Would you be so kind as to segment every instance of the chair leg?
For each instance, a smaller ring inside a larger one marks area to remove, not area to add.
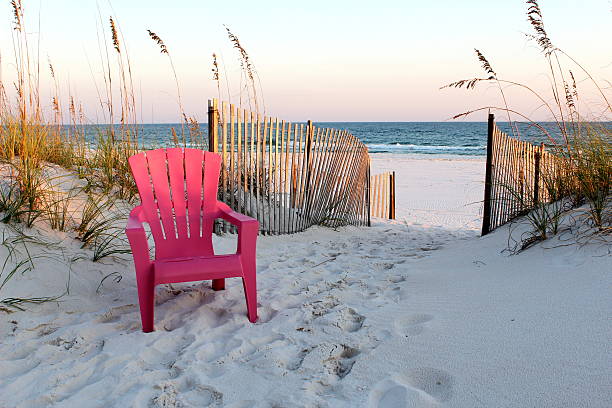
[[[245,294],[248,314],[249,322],[254,323],[258,320],[257,309],[257,297],[256,274],[256,269],[254,264],[252,267],[245,267],[244,269],[243,286]]]
[[[225,279],[223,278],[221,279],[213,279],[212,282],[212,289],[216,291],[225,289]]]
[[[142,326],[142,330],[146,333],[154,331],[154,307],[155,291],[154,293],[155,286],[152,277],[147,276],[145,277],[138,277],[137,281],[139,302]]]

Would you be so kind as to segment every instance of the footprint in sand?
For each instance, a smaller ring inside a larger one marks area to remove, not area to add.
[[[394,284],[397,284],[405,281],[406,279],[406,277],[401,275],[392,275],[387,278],[388,281]]]
[[[96,318],[96,322],[103,323],[109,323],[118,321],[122,315],[129,313],[136,312],[139,310],[137,304],[129,304],[125,305],[117,306],[111,308],[101,315]]]
[[[179,315],[175,315],[164,319],[159,324],[163,330],[170,332],[175,330],[183,326],[183,316]]]
[[[256,402],[252,400],[243,400],[231,404],[226,406],[226,408],[253,408],[256,406]]]
[[[340,379],[349,374],[355,362],[356,358],[360,353],[359,349],[342,344],[343,345],[334,345],[327,359],[323,360],[323,365],[328,373],[333,376],[337,376]]]
[[[27,329],[29,330],[33,330],[37,332],[38,337],[43,337],[53,333],[58,330],[58,327],[52,326],[54,325],[44,323],[39,325],[32,329]]]
[[[318,324],[329,327],[333,327],[333,331],[339,330],[346,333],[351,333],[359,331],[362,327],[366,318],[351,307],[344,306],[339,309],[328,310],[324,313],[318,315]],[[307,323],[312,323],[315,315],[313,313],[313,318],[305,322]],[[302,328],[300,331],[304,331]]]
[[[438,406],[438,404],[449,400],[452,396],[453,379],[451,375],[441,370],[423,367],[421,368],[416,368],[403,375],[398,375],[386,379],[375,385],[370,394],[369,403],[369,408],[383,408],[432,407]]]
[[[447,401],[452,397],[453,379],[450,374],[442,370],[425,367],[420,367],[409,371],[406,376],[407,382],[413,387],[423,392],[432,397],[439,402],[443,402]]]
[[[318,394],[321,390],[322,385],[324,389],[328,385],[336,383],[349,374],[358,357],[361,353],[361,349],[344,344],[328,343],[323,343],[318,345],[311,350],[304,356],[301,367],[304,373],[312,373],[315,377],[311,377],[307,389]]]
[[[394,263],[390,262],[377,262],[372,264],[373,268],[380,271],[390,270],[391,269],[395,266]]]
[[[432,406],[435,402],[422,393],[412,387],[408,387],[393,380],[387,379],[377,384],[372,391],[370,395],[369,404],[369,408],[397,408],[420,407]]]
[[[307,321],[311,321],[315,319],[330,313],[332,309],[339,305],[340,301],[335,296],[331,295],[327,295],[322,299],[314,300],[303,305],[303,308],[309,316],[308,315]],[[310,290],[310,286],[309,288],[306,290]]]
[[[395,327],[398,333],[399,334],[406,337],[411,336],[419,335],[426,329],[427,323],[433,319],[433,316],[428,314],[413,314],[398,318],[395,322]]]
[[[259,324],[266,323],[273,319],[274,317],[278,315],[279,311],[276,309],[268,305],[264,305],[258,308],[258,322]]]
[[[223,407],[223,394],[211,386],[200,384],[196,381],[189,378],[177,381],[166,381],[153,387],[160,390],[159,394],[152,400],[150,406],[163,408],[172,407]]]
[[[344,331],[349,332],[354,332],[359,330],[362,328],[365,317],[353,309],[348,307],[341,310],[335,324],[337,326]]]
[[[188,407],[219,407],[223,406],[223,394],[212,387],[205,385],[198,385],[180,395],[183,402],[181,406]]]

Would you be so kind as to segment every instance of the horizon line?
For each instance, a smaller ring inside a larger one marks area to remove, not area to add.
[[[348,123],[352,124],[365,123],[447,123],[451,124],[468,123],[487,123],[487,121],[459,121],[455,120],[433,121],[422,120],[418,121],[387,121],[373,120],[371,121],[311,121],[314,123]],[[183,122],[141,122],[139,123],[125,124],[124,126],[153,125],[175,125],[182,126]],[[111,125],[118,126],[123,126],[121,123],[82,123],[77,126],[107,126]],[[550,123],[555,124],[555,121],[536,121],[532,122],[522,121],[513,121],[512,123],[524,124],[539,123]],[[592,121],[588,121],[587,123],[612,123],[612,121],[603,121],[596,120]],[[293,121],[285,120],[286,123],[306,123],[308,122],[299,120]],[[496,123],[503,124],[510,123],[507,121],[496,121]],[[73,123],[63,123],[62,126],[73,126]],[[208,122],[197,122],[201,125],[208,125]]]

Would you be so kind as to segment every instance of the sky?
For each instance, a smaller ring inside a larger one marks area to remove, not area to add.
[[[212,78],[212,52],[219,54],[222,98],[238,105],[241,81],[238,55],[229,42],[223,24],[231,28],[247,51],[258,74],[266,112],[285,120],[344,121],[444,121],[458,113],[483,106],[501,104],[499,90],[493,85],[483,85],[475,90],[439,89],[443,85],[461,79],[484,75],[474,53],[474,47],[482,51],[500,77],[524,83],[548,95],[549,85],[546,62],[536,45],[526,40],[524,33],[531,32],[525,13],[527,7],[522,0],[347,1],[343,0],[275,1],[270,0],[221,2],[217,1],[99,0],[23,0],[27,30],[34,45],[40,37],[41,95],[50,109],[52,83],[46,60],[52,61],[64,100],[70,92],[83,104],[88,120],[99,123],[107,121],[100,106],[97,88],[103,89],[100,36],[109,36],[108,17],[114,15],[121,32],[121,42],[128,52],[132,69],[139,121],[144,124],[180,121],[176,84],[168,58],[147,35],[146,29],[156,32],[166,44],[176,71],[184,112],[202,121],[206,120],[207,99],[218,96],[217,84]],[[608,0],[540,0],[545,23],[553,42],[590,70],[591,75],[606,88],[612,78],[612,52],[609,40],[612,36],[612,2]],[[12,11],[8,1],[3,1],[0,7],[0,42],[2,78],[5,85],[14,81]],[[539,120],[549,118],[532,95],[515,89],[505,89],[509,106]],[[573,67],[585,104],[597,104],[593,89],[578,68]],[[486,119],[486,111],[472,116],[466,120],[482,121]],[[111,69],[116,73],[116,56],[111,53]]]

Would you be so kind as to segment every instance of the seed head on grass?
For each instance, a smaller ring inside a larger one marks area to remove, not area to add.
[[[71,115],[75,116],[76,115],[76,111],[75,107],[74,98],[73,96],[70,96],[69,110]]]
[[[479,62],[481,62],[482,66],[485,71],[489,76],[486,78],[479,78],[463,79],[443,86],[439,89],[450,88],[461,88],[465,87],[467,90],[475,88],[476,84],[483,81],[490,81],[497,80],[497,75],[496,73],[487,59],[478,49],[474,49],[477,56]]]
[[[475,52],[479,61],[481,62],[482,66],[486,73],[490,75],[488,79],[490,80],[497,79],[497,75],[496,73],[487,59],[478,49],[474,49]]]
[[[567,105],[570,110],[576,110],[576,100],[578,99],[578,95],[576,82],[572,70],[568,70],[569,74],[572,81],[571,85],[564,81],[564,86],[566,102]]]
[[[499,84],[505,107],[483,107],[454,116],[462,117],[477,111],[494,109],[506,112],[511,126],[510,113],[526,119],[531,127],[536,127],[551,140],[554,151],[554,160],[550,169],[542,169],[540,185],[548,196],[541,201],[537,198],[532,200],[533,192],[525,191],[522,181],[508,185],[510,192],[506,208],[519,208],[513,216],[523,215],[532,228],[522,235],[513,251],[518,252],[559,233],[562,227],[572,231],[576,236],[578,242],[584,238],[589,239],[595,234],[603,235],[612,231],[612,169],[610,127],[600,124],[609,119],[608,115],[594,119],[585,119],[579,111],[577,82],[572,70],[565,68],[564,62],[569,61],[589,79],[599,93],[606,108],[606,113],[611,113],[612,109],[602,89],[585,68],[561,49],[554,46],[544,26],[541,10],[537,0],[527,0],[527,19],[534,32],[526,36],[539,45],[550,72],[552,101],[524,84],[499,78],[484,55],[476,50],[477,57],[489,78]],[[518,87],[528,91],[541,102],[541,106],[546,107],[553,118],[559,133],[554,137],[544,126],[516,111],[508,108],[501,84]],[[479,82],[488,78],[475,78],[455,82],[445,87],[472,88]],[[504,181],[495,180],[497,187],[504,187]],[[558,135],[564,137],[561,144]],[[524,177],[520,171],[519,180]],[[565,226],[561,221],[564,216]]]
[[[213,67],[211,71],[212,71],[213,75],[213,80],[218,81],[219,81],[219,71],[218,66],[216,53],[214,53],[212,54],[213,62]]]
[[[180,146],[179,140],[174,127],[171,127],[171,134],[173,142],[176,148]]]
[[[248,80],[246,85],[246,89],[249,96],[249,105],[251,100],[251,96],[250,92],[252,92],[252,98],[254,102],[256,112],[259,112],[259,101],[256,83],[255,82],[256,77],[259,84],[259,96],[261,99],[265,116],[265,102],[263,98],[263,94],[260,81],[254,66],[249,55],[240,42],[239,38],[225,25],[224,25],[229,39],[235,49],[238,50],[240,56],[239,60],[241,69]]]
[[[553,45],[545,29],[541,10],[537,0],[527,0],[528,7],[527,14],[527,18],[536,33],[535,35],[527,34],[527,37],[536,41],[546,56],[550,56],[556,49]]]
[[[49,58],[48,66],[49,64],[50,73],[52,78],[55,80],[55,72],[52,64]]]
[[[117,32],[116,26],[113,18],[109,17],[111,32],[113,44],[113,46],[117,53],[120,53],[120,45]]]
[[[179,108],[179,112],[184,118],[185,114],[185,111],[183,107],[178,76],[172,59],[170,55],[167,47],[163,41],[156,33],[151,31],[152,30],[147,29],[148,34],[151,39],[160,47],[160,52],[167,55],[172,71],[175,80],[177,91],[177,96]],[[184,130],[184,121],[181,124],[181,132],[183,139],[185,139]]]
[[[59,114],[59,105],[58,100],[56,96],[53,96],[52,99],[52,107],[54,112],[56,112],[56,114]]]
[[[165,44],[161,38],[155,33],[148,29],[147,30],[147,31],[151,39],[152,39],[159,45],[161,53],[168,54],[168,50]]]
[[[238,37],[230,31],[229,27],[224,26],[227,32],[229,38],[232,43],[234,48],[235,48],[239,51],[241,58],[241,65],[247,74],[250,80],[253,81],[254,79],[254,69],[248,54],[241,44]]]
[[[12,0],[11,5],[13,9],[14,21],[14,29],[18,31],[22,31],[22,7],[21,0]]]

